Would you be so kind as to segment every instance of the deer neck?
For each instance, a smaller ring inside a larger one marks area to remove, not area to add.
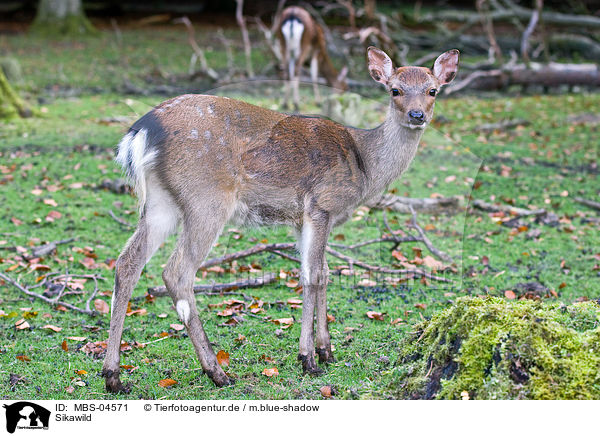
[[[424,129],[411,129],[400,124],[396,111],[390,108],[384,122],[376,128],[368,130],[353,129],[351,133],[354,137],[366,168],[367,182],[364,192],[363,199],[367,199],[379,194],[393,181],[401,175],[408,167],[414,158]]]
[[[319,58],[319,69],[322,74],[326,79],[327,83],[331,86],[335,86],[339,73],[335,68],[329,57],[325,51],[321,51]]]

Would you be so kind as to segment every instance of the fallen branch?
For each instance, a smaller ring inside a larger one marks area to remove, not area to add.
[[[412,215],[412,219],[411,226],[417,230],[421,238],[421,240],[432,253],[437,257],[447,262],[454,262],[451,256],[440,250],[436,248],[426,235],[423,229],[418,225],[417,220],[417,215],[413,207],[409,205],[410,210]]]
[[[296,248],[295,243],[276,243],[272,244],[258,244],[248,249],[228,254],[220,257],[207,260],[203,263],[200,269],[205,269],[209,267],[233,261],[245,257],[267,251],[275,253],[286,250],[292,250]],[[371,265],[341,253],[327,245],[326,252],[353,265],[372,271],[390,274],[411,274],[420,277],[424,277],[433,280],[445,282],[452,282],[445,278],[436,276],[419,269],[393,269]],[[298,259],[293,260],[298,261]]]
[[[370,271],[388,274],[401,274],[413,275],[417,277],[424,277],[431,280],[451,283],[452,281],[446,278],[434,275],[417,268],[411,269],[391,269],[389,268],[371,265],[343,254],[327,246],[326,248],[326,252],[353,265],[357,266]]]
[[[59,245],[67,244],[74,241],[79,238],[74,237],[66,239],[63,240],[53,241],[43,245],[39,246],[33,247],[32,252],[32,257],[43,257],[53,252],[57,247]]]
[[[600,28],[600,18],[592,15],[581,15],[567,14],[552,12],[543,12],[540,17],[546,24],[577,27]],[[435,23],[442,22],[473,23],[477,22],[480,14],[447,8],[435,13],[424,14],[419,17],[419,23]],[[510,21],[516,19],[524,21],[529,21],[534,10],[516,6],[511,9],[500,9],[489,12],[489,18],[494,21]]]
[[[537,216],[544,215],[548,212],[544,209],[536,209],[534,210],[524,209],[508,205],[502,205],[492,204],[485,202],[481,200],[475,200],[472,202],[472,206],[478,209],[488,212],[504,212],[514,216]]]
[[[531,62],[529,66],[524,64],[506,65],[499,69],[484,71],[474,71],[465,78],[446,88],[444,93],[448,95],[465,88],[476,89],[499,89],[514,85],[528,86],[533,85],[551,87],[565,85],[600,86],[600,70],[597,64],[590,63],[586,64],[551,63],[545,64]]]
[[[365,206],[378,209],[389,209],[395,212],[402,213],[411,213],[411,206],[416,212],[428,214],[453,213],[458,213],[461,208],[461,197],[457,196],[437,198],[414,198],[397,196],[389,194],[386,194],[377,199],[369,201]]]
[[[187,16],[185,16],[172,21],[177,24],[179,23],[185,25],[188,31],[188,41],[194,52],[190,60],[189,75],[195,74],[195,65],[198,60],[200,61],[200,72],[204,74],[214,81],[218,81],[220,77],[216,71],[209,67],[203,50],[197,43],[195,39],[195,31],[191,22]]]
[[[120,224],[128,228],[132,228],[135,226],[131,224],[123,219],[116,216],[112,210],[109,210],[109,214],[111,218],[112,218]]]
[[[575,197],[574,200],[576,202],[597,210],[600,210],[600,202],[597,202],[589,200],[579,197]]]
[[[0,273],[0,278],[6,282],[12,285],[23,293],[31,297],[39,299],[55,307],[59,305],[64,307],[87,315],[94,316],[97,312],[89,308],[89,303],[98,290],[97,283],[97,279],[104,279],[99,276],[84,276],[86,277],[93,278],[96,284],[95,290],[86,304],[86,308],[82,309],[74,305],[59,300],[62,295],[64,288],[59,292],[58,298],[50,298],[32,291],[29,288],[22,285],[18,282],[2,273]],[[75,275],[61,275],[63,276],[58,276],[53,279],[54,281],[63,277],[75,277]]]
[[[239,294],[239,292],[232,292],[240,289],[255,288],[263,286],[274,282],[278,280],[278,275],[274,273],[266,273],[263,277],[251,278],[247,280],[225,283],[202,284],[196,285],[193,288],[195,293],[201,293],[205,295],[216,295]],[[169,294],[165,286],[149,287],[147,292],[153,296],[165,296]]]
[[[530,62],[529,53],[529,40],[538,22],[539,18],[539,10],[537,9],[532,12],[530,20],[522,36],[520,49],[522,58],[528,66]]]
[[[283,250],[290,250],[296,247],[294,243],[274,243],[272,244],[258,244],[248,249],[232,253],[227,254],[223,256],[206,260],[202,264],[200,269],[205,269],[213,266],[231,262],[238,259],[250,256],[251,255],[267,251],[273,252]]]
[[[329,243],[330,246],[347,250],[354,250],[366,246],[378,243],[386,243],[390,242],[396,244],[408,242],[419,242],[422,240],[415,236],[409,236],[401,237],[394,236],[390,237],[385,237],[372,239],[364,241],[350,245],[339,244],[335,243]]]

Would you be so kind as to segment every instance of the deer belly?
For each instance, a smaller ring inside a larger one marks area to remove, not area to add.
[[[249,204],[242,201],[238,203],[231,220],[236,225],[249,226],[254,227],[268,225],[286,225],[297,226],[301,221],[302,214],[295,205],[284,206],[265,203],[255,203]]]

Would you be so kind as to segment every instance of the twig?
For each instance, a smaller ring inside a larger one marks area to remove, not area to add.
[[[53,306],[60,305],[72,310],[89,315],[93,316],[97,312],[84,309],[80,308],[71,304],[64,302],[59,302],[44,296],[31,291],[16,281],[0,272],[0,278],[6,282],[11,284],[22,292],[31,297],[37,298]]]
[[[185,25],[188,31],[188,41],[194,52],[190,61],[189,75],[193,75],[196,60],[200,60],[201,69],[200,71],[213,80],[219,80],[219,75],[216,71],[209,67],[203,50],[197,43],[195,39],[195,32],[192,24],[188,17],[186,16],[173,20],[176,24],[180,23]]]
[[[409,206],[412,216],[412,227],[417,230],[421,237],[422,241],[431,252],[437,257],[447,262],[453,262],[452,257],[440,250],[435,247],[426,235],[423,229],[418,225],[417,220],[417,215],[412,206]]]
[[[354,250],[365,246],[374,244],[379,243],[385,243],[389,242],[398,244],[408,242],[419,242],[422,240],[419,238],[411,235],[404,237],[396,237],[398,236],[390,237],[385,237],[372,239],[364,241],[350,245],[346,245],[334,243],[329,243],[330,246],[343,249],[350,250]]]
[[[205,260],[201,266],[200,269],[206,268],[224,263],[231,262],[235,260],[265,251],[286,250],[295,249],[295,243],[274,243],[272,244],[258,244],[248,249],[232,253],[216,258]]]
[[[356,11],[353,5],[351,0],[337,0],[337,4],[338,3],[345,8],[348,13],[348,17],[350,26],[352,29],[356,29]]]
[[[347,262],[351,262],[357,266],[370,271],[379,272],[387,274],[412,274],[418,277],[424,277],[432,280],[444,282],[452,282],[451,280],[428,273],[418,268],[412,269],[393,269],[371,265],[361,261],[354,259],[335,250],[328,246],[327,245],[326,252]]]
[[[574,200],[576,202],[597,210],[600,210],[600,202],[597,202],[589,200],[579,197],[575,197]]]
[[[462,89],[466,87],[476,80],[481,78],[496,77],[501,77],[503,74],[502,70],[498,69],[486,71],[475,71],[470,74],[464,79],[452,85],[445,88],[444,92],[447,96]]]
[[[236,0],[237,5],[236,10],[236,19],[241,31],[244,47],[245,56],[246,60],[246,69],[248,77],[252,78],[254,75],[251,58],[251,45],[249,37],[245,19],[243,15],[243,8],[244,0]]]
[[[128,228],[133,228],[134,226],[123,219],[116,216],[112,210],[109,210],[109,215],[116,221],[122,225],[126,226]]]
[[[205,295],[222,295],[228,292],[240,289],[260,287],[274,282],[278,279],[278,275],[273,273],[267,273],[263,277],[251,278],[247,280],[225,283],[204,284],[194,285],[193,289],[195,293],[201,293]],[[164,296],[169,295],[165,286],[149,287],[147,292],[154,296]],[[234,294],[239,294],[239,292],[231,292]]]
[[[169,334],[168,336],[164,336],[155,340],[150,341],[148,342],[142,343],[140,344],[144,347],[151,344],[156,343],[171,337]]]
[[[538,22],[539,16],[539,10],[535,9],[532,13],[530,20],[522,36],[520,48],[522,57],[525,64],[529,66],[530,62],[529,53],[529,40]]]
[[[493,25],[493,21],[491,17],[490,17],[488,1],[486,0],[476,0],[476,8],[480,15],[482,24],[486,32],[490,45],[494,50],[497,59],[502,63],[502,52],[498,43],[496,39]]]
[[[289,255],[281,251],[277,250],[271,250],[271,252],[289,260],[291,260],[298,263],[301,263],[301,260],[296,257]]]
[[[93,299],[96,295],[99,289],[98,286],[98,282],[96,277],[94,276],[93,278],[95,287],[93,291],[86,302],[86,311],[91,312],[93,311],[90,308],[90,304]],[[58,296],[57,299],[58,301]]]
[[[53,241],[43,245],[39,246],[33,247],[32,252],[33,257],[43,257],[52,252],[56,249],[58,245],[66,244],[74,241],[78,239],[76,236],[72,238],[65,239],[63,240]]]

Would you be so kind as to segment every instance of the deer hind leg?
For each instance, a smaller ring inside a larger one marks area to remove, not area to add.
[[[197,309],[193,289],[193,285],[196,273],[198,269],[222,230],[230,214],[227,210],[221,210],[217,207],[196,208],[193,216],[184,217],[182,233],[163,273],[163,279],[180,318],[186,328],[202,367],[204,371],[217,386],[224,386],[233,383],[219,365],[215,354],[202,326]],[[199,210],[206,211],[203,215]]]
[[[315,100],[315,104],[320,104],[321,100],[318,83],[318,57],[316,52],[311,59],[310,68],[311,78]]]
[[[102,373],[106,380],[106,389],[110,392],[129,392],[129,387],[122,384],[119,376],[120,346],[127,307],[134,288],[140,276],[144,266],[163,242],[177,228],[178,216],[177,208],[166,192],[158,187],[153,186],[153,190],[149,191],[146,203],[136,231],[126,244],[116,263],[115,283],[111,308],[111,318],[108,343]]]
[[[323,259],[323,283],[318,288],[318,292],[316,298],[316,350],[320,363],[332,363],[334,359],[331,347],[331,343],[330,334],[328,329],[327,312],[327,300],[326,295],[329,270],[326,259]]]
[[[326,270],[324,270],[325,258],[325,249],[329,232],[329,221],[327,215],[322,212],[312,217],[305,216],[301,236],[302,269],[303,289],[303,306],[299,353],[298,358],[302,362],[303,371],[314,374],[318,374],[322,372],[316,364],[314,354],[314,322],[315,306],[321,288],[325,288],[327,281]]]

